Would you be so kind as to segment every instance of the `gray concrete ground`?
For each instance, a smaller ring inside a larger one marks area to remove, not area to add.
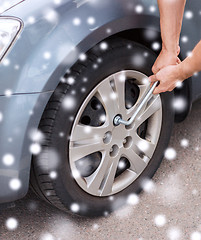
[[[177,152],[177,158],[171,161],[165,158],[153,179],[152,188],[149,187],[147,192],[140,194],[140,200],[138,204],[124,207],[111,215],[97,219],[88,219],[75,216],[70,216],[48,205],[39,199],[31,192],[23,199],[16,202],[12,208],[0,211],[0,239],[3,240],[39,240],[74,240],[85,239],[89,240],[93,239],[100,240],[106,239],[133,240],[172,240],[183,239],[200,240],[201,224],[201,144],[201,101],[197,101],[194,105],[191,113],[186,120],[182,123],[175,125],[171,140],[169,147],[174,147]],[[18,228],[14,231],[8,230],[5,226],[6,220],[12,217],[18,220]],[[190,145],[185,148],[181,146],[181,139],[187,139]]]

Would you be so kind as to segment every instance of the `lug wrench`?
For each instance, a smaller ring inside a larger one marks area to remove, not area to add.
[[[149,90],[145,96],[138,105],[138,106],[136,110],[132,116],[129,120],[130,121],[126,121],[121,118],[122,117],[118,115],[114,118],[114,122],[113,120],[115,126],[120,125],[118,124],[123,124],[127,126],[130,126],[128,125],[132,124],[136,117],[139,112],[149,99],[153,93],[154,89],[155,89],[159,82],[160,81],[156,81]]]

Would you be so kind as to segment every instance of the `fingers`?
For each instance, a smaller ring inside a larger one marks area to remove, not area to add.
[[[156,75],[152,75],[149,77],[149,81],[152,83],[156,82],[157,81],[159,80],[156,78]]]
[[[177,56],[177,60],[176,63],[179,64],[181,63],[181,61]]]

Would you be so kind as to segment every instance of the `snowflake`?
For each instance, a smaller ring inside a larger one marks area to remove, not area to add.
[[[167,233],[168,238],[171,240],[179,240],[180,239],[182,234],[181,235],[181,230],[180,229],[176,227],[173,227],[169,229]]]
[[[15,160],[14,156],[11,154],[6,154],[2,157],[4,158],[2,159],[4,164],[7,166],[9,166],[13,165],[13,164]]]
[[[155,191],[155,187],[156,188],[154,183],[153,180],[149,179],[144,179],[141,184],[144,191],[148,193],[151,193]]]
[[[166,159],[171,160],[175,159],[177,154],[176,153],[175,149],[173,148],[167,148],[164,155]]]
[[[201,233],[196,231],[197,232],[193,232],[191,235],[191,240],[201,240]]]
[[[42,148],[41,150],[41,145],[38,143],[34,143],[30,145],[29,151],[34,155],[37,155],[41,152]]]
[[[182,36],[181,39],[182,42],[184,43],[188,42],[188,37],[186,36]]]
[[[152,47],[152,49],[156,51],[160,50],[161,46],[162,45],[158,42],[153,42]]]
[[[185,139],[182,139],[180,142],[181,146],[185,148],[189,146],[189,140]]]
[[[18,226],[18,222],[15,218],[11,217],[12,218],[8,218],[6,221],[6,226],[8,230],[15,230]]]
[[[94,17],[88,17],[87,22],[89,25],[94,25],[96,21]]]
[[[68,77],[67,82],[69,85],[73,85],[75,83],[75,79],[72,77]]]
[[[127,203],[130,205],[137,205],[139,202],[139,198],[137,194],[130,194],[127,199]]]
[[[193,12],[189,10],[187,11],[186,11],[184,15],[186,19],[192,19],[193,17]]]
[[[3,115],[1,111],[0,113],[0,122],[4,121],[3,120]]]
[[[19,190],[21,187],[21,182],[18,178],[14,178],[10,180],[9,185],[10,188],[15,191]]]
[[[58,20],[58,14],[55,10],[51,9],[47,9],[45,12],[44,17],[48,22],[53,23],[57,22]]]
[[[10,97],[12,94],[12,90],[8,89],[6,89],[4,93],[6,97]]]
[[[73,19],[73,25],[78,26],[82,23],[81,22],[80,18],[77,17]]]
[[[173,100],[172,105],[173,109],[174,109],[181,112],[184,110],[185,110],[185,109],[187,105],[186,99],[183,97],[177,97]]]
[[[72,110],[76,105],[76,103],[75,98],[74,98],[71,96],[66,96],[63,101],[62,104],[63,108],[67,110]]]
[[[55,171],[51,171],[50,174],[49,174],[51,179],[56,179],[57,177],[57,172]]]
[[[72,212],[73,212],[77,213],[80,209],[80,208],[79,204],[75,203],[71,204],[70,208]]]
[[[85,53],[81,53],[79,56],[79,58],[81,61],[85,61],[87,59],[87,55]]]
[[[51,57],[51,53],[48,51],[46,51],[46,53],[45,51],[43,55],[44,59],[49,60]]]
[[[160,215],[162,214],[158,215],[157,215],[154,220],[154,221],[156,225],[156,226],[161,227],[163,227],[166,223],[166,219],[165,215]]]
[[[138,5],[135,7],[135,11],[140,14],[141,13],[142,13],[144,9],[142,5]]]
[[[41,235],[40,240],[56,240],[53,236],[53,235],[49,233],[45,233]]]
[[[100,49],[103,50],[109,49],[108,48],[108,44],[106,42],[102,42],[100,45]]]

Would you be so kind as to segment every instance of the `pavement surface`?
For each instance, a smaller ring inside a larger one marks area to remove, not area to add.
[[[77,216],[72,216],[62,212],[47,204],[39,199],[30,191],[24,199],[18,201],[8,209],[0,210],[0,240],[69,240],[90,240],[94,239],[99,240],[112,239],[127,240],[175,240],[179,239],[184,240],[201,240],[201,138],[201,101],[197,101],[193,106],[191,113],[185,121],[179,124],[175,124],[169,147],[173,147],[176,151],[177,155],[174,160],[164,159],[153,180],[139,196],[139,203],[135,205],[129,205],[122,208],[108,216],[96,219],[90,219]],[[10,227],[15,227],[15,222],[7,222],[11,218],[16,219],[18,224],[16,230],[9,230],[6,226],[6,222]]]

